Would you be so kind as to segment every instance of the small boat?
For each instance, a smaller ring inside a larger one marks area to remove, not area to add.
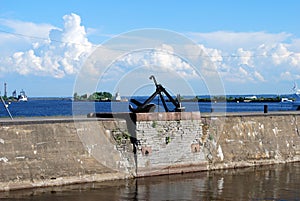
[[[281,102],[284,103],[290,103],[294,101],[288,98],[281,98]]]
[[[18,99],[16,99],[20,102],[27,102],[28,100],[27,96],[24,90],[20,91],[20,94],[18,95]]]

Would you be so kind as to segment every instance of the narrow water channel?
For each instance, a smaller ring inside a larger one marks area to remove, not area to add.
[[[0,192],[0,200],[48,201],[71,201],[128,200],[151,200],[155,201],[164,200],[300,200],[300,162],[294,163],[266,166],[236,169],[192,173],[141,178],[129,180],[123,180],[84,184],[59,187],[44,188],[4,192]]]

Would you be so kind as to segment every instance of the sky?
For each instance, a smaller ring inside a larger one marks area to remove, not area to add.
[[[7,92],[9,96],[14,90],[20,91],[24,89],[29,97],[71,97],[75,92],[90,93],[94,91],[108,91],[112,93],[118,91],[123,95],[149,94],[153,88],[153,81],[148,79],[152,73],[158,80],[175,94],[192,95],[206,95],[222,93],[227,94],[286,94],[293,93],[292,88],[295,82],[300,84],[300,22],[300,1],[295,0],[277,1],[246,0],[242,1],[229,0],[177,1],[165,0],[139,1],[135,0],[125,1],[68,0],[34,1],[0,0],[0,89],[2,96],[4,92],[3,84],[7,82]],[[129,37],[149,37],[154,43],[144,40],[142,44],[137,45],[137,40],[123,39]],[[104,47],[109,48],[114,51],[104,51]],[[181,41],[181,47],[176,46]]]

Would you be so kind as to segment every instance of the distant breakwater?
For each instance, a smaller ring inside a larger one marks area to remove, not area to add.
[[[181,102],[281,102],[282,98],[280,96],[274,97],[247,97],[239,96],[241,97],[236,97],[228,96],[230,97],[222,96],[215,96],[203,98],[197,96],[197,97],[190,99],[184,99],[186,98],[181,99]],[[295,100],[291,98],[290,101]]]
[[[187,96],[181,96],[180,99],[181,102],[281,102],[282,98],[286,98],[292,101],[296,99],[291,95],[277,95],[279,96],[273,95],[263,95],[253,96],[241,95],[215,96],[204,95],[202,96],[197,96],[193,97]],[[143,100],[145,100],[149,97],[145,96],[135,96],[131,97],[125,96],[120,100],[115,100],[113,96],[109,97],[101,98],[98,97],[90,98],[86,96],[83,96],[79,98],[69,97],[30,97],[27,99],[32,100],[67,100],[77,102],[126,102],[133,98]],[[16,101],[18,100],[10,97],[1,96],[6,101]],[[166,101],[170,101],[167,99],[166,97]]]
[[[255,97],[257,98],[241,96],[237,97],[228,96],[230,97],[223,96],[219,96],[205,97],[197,96],[193,98],[189,98],[181,97],[180,102],[258,102],[256,103],[263,102],[279,102],[283,101],[281,96],[271,97]],[[125,98],[123,99],[125,100],[117,101],[113,99],[77,99],[73,101],[77,102],[87,101],[94,102],[126,102],[131,99]],[[137,96],[136,99],[146,100],[147,98],[148,97],[142,96]],[[292,101],[296,100],[294,98],[289,98],[288,100]],[[166,102],[170,102],[170,100],[166,98]],[[155,102],[157,98],[158,101],[157,97],[154,101]]]

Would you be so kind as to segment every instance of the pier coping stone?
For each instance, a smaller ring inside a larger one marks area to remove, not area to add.
[[[199,112],[161,112],[158,112],[154,113],[137,113],[136,116],[136,121],[168,121],[185,120],[201,120],[201,113]]]
[[[201,113],[199,112],[154,112],[152,113],[92,113],[88,114],[89,119],[90,118],[112,118],[119,119],[117,118],[124,119],[129,119],[129,118],[135,122],[140,121],[162,121],[183,120],[201,120]]]
[[[100,118],[102,119],[96,118],[92,118],[80,117],[78,118],[74,117],[70,116],[72,117],[31,117],[21,118],[23,117],[11,119],[6,118],[0,119],[0,126],[9,125],[15,125],[34,124],[42,124],[61,123],[70,123],[75,122],[94,121],[115,121],[110,118]]]
[[[215,112],[211,113],[189,112],[167,112],[169,113],[164,112],[146,113],[130,113],[126,112],[122,113],[91,113],[84,117],[72,117],[74,116],[66,117],[42,117],[14,118],[13,120],[6,118],[0,118],[0,126],[7,125],[16,125],[37,123],[40,124],[69,122],[84,121],[110,121],[118,119],[126,119],[130,118],[134,121],[161,121],[184,120],[201,120],[201,118],[224,117],[236,117],[259,116],[281,116],[296,115],[296,116],[300,115],[300,111],[280,111],[278,112],[270,112],[266,113],[260,112],[249,112],[227,113],[221,113]]]
[[[226,117],[245,117],[266,116],[264,117],[271,116],[279,116],[300,115],[300,111],[280,111],[264,113],[263,112],[236,112],[232,113],[220,112],[205,113],[197,112],[164,112],[142,113],[129,113],[125,112],[121,113],[92,113],[88,114],[88,118],[92,118],[107,119],[111,118],[118,119],[129,119],[129,118],[135,122],[140,121],[161,121],[184,120],[200,120],[203,118]]]

